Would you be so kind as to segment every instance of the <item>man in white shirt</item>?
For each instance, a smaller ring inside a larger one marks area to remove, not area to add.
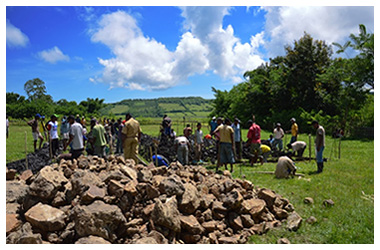
[[[79,156],[83,154],[84,147],[83,136],[83,128],[81,124],[75,121],[75,117],[71,114],[68,118],[68,123],[70,124],[69,135],[69,140],[67,144],[64,149],[65,151],[68,145],[72,144],[71,145],[71,147],[70,154],[66,156],[68,158],[75,159],[79,157]]]
[[[296,167],[294,162],[288,157],[287,156],[283,156],[279,158],[278,161],[276,168],[275,175],[278,178],[287,178],[290,176],[294,176],[296,171]]]
[[[187,165],[188,163],[188,155],[190,144],[189,140],[184,136],[180,136],[175,139],[175,149],[177,152],[177,158],[179,162],[183,165]]]
[[[295,155],[297,152],[297,157],[302,157],[305,149],[306,149],[307,145],[306,142],[300,141],[296,141],[291,144],[287,144],[288,149],[292,149],[292,155]]]
[[[201,158],[202,149],[203,141],[203,133],[201,129],[202,126],[201,123],[198,123],[197,126],[197,128],[194,134],[195,136],[195,157],[197,162],[202,163]]]
[[[278,123],[277,122],[276,127],[273,132],[274,138],[273,147],[276,148],[277,148],[277,144],[280,151],[283,149],[283,142],[282,138],[284,137],[284,132],[282,128],[280,123]]]

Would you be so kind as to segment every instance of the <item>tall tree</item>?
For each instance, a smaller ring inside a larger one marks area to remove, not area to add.
[[[32,80],[28,80],[24,85],[24,89],[29,99],[32,101],[43,98],[46,96],[46,89],[45,82],[38,78],[36,78]]]

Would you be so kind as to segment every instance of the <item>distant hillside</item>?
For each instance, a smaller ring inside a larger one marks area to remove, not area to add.
[[[142,99],[128,99],[115,103],[107,104],[107,106],[100,110],[102,116],[107,116],[112,114],[116,116],[121,116],[126,114],[124,113],[130,112],[133,116],[138,117],[162,117],[165,113],[170,117],[176,118],[189,117],[193,117],[206,118],[212,110],[211,104],[212,100],[206,99],[199,97],[175,97],[173,98]]]

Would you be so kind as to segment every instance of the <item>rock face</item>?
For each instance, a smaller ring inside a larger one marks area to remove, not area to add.
[[[106,159],[93,156],[88,157],[82,156],[78,160],[61,162],[43,168],[33,176],[29,171],[22,176],[9,176],[6,193],[7,210],[6,241],[11,244],[22,243],[107,244],[112,243],[155,244],[178,243],[199,243],[203,244],[214,243],[228,244],[245,243],[252,234],[262,234],[275,227],[286,225],[289,230],[297,231],[303,219],[294,211],[294,207],[288,200],[271,190],[257,188],[247,180],[233,179],[228,171],[220,175],[199,166],[185,166],[175,162],[171,163],[169,168],[163,167],[155,167],[152,163],[145,167],[119,156],[110,156]]]
[[[30,222],[32,226],[37,228],[43,231],[51,232],[60,230],[65,227],[65,222],[66,216],[64,212],[58,209],[42,203],[38,203],[38,204],[29,209],[25,214],[26,221]]]

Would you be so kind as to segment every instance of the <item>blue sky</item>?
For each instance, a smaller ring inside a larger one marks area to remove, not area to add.
[[[242,76],[244,72],[255,68],[272,57],[284,54],[284,46],[291,44],[302,36],[305,30],[316,39],[324,40],[330,44],[334,42],[345,43],[350,33],[358,33],[358,24],[365,24],[369,32],[374,32],[374,7],[354,7],[340,6],[334,7],[312,6],[227,7],[215,6],[208,7],[118,6],[99,7],[67,6],[6,6],[6,53],[6,91],[25,95],[23,88],[25,82],[38,77],[45,82],[48,94],[52,96],[54,101],[65,99],[79,102],[88,98],[104,98],[107,104],[125,99],[192,96],[213,97],[212,87],[228,91],[233,85],[243,81]]]

